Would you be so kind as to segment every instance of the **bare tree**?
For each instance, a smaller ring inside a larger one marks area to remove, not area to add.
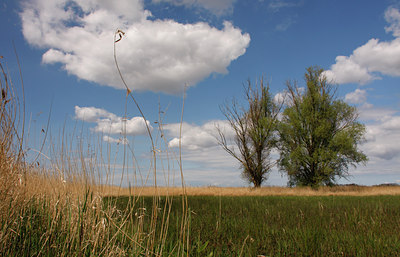
[[[254,187],[260,187],[263,182],[267,179],[269,173],[275,162],[271,160],[270,155],[271,151],[275,146],[277,142],[277,135],[276,131],[281,104],[275,103],[269,91],[269,85],[265,86],[262,77],[259,81],[259,85],[253,88],[249,79],[245,89],[246,106],[239,105],[236,99],[233,99],[231,104],[226,104],[220,107],[235,135],[233,144],[228,141],[224,131],[218,127],[218,139],[219,145],[232,156],[239,161],[243,170],[242,174],[243,178],[254,185]]]

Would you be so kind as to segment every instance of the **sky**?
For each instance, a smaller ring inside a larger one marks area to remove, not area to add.
[[[369,157],[368,164],[350,168],[348,179],[340,179],[338,183],[355,183],[365,185],[388,183],[400,183],[400,46],[400,1],[392,0],[298,0],[121,0],[117,1],[97,0],[3,0],[0,4],[0,53],[16,85],[21,83],[16,55],[20,61],[25,93],[26,118],[30,136],[25,145],[32,152],[42,151],[51,160],[51,145],[40,149],[44,138],[60,142],[60,133],[74,137],[78,127],[89,138],[96,138],[100,148],[109,149],[114,154],[128,148],[134,152],[137,167],[146,170],[146,163],[151,163],[151,146],[147,132],[148,127],[154,135],[160,156],[157,167],[167,167],[166,159],[175,158],[165,152],[167,148],[173,153],[179,153],[179,136],[181,116],[183,108],[182,138],[181,143],[184,179],[188,186],[248,186],[247,182],[241,178],[240,165],[219,146],[215,138],[217,126],[225,130],[229,138],[233,136],[219,107],[235,99],[242,103],[244,99],[243,85],[249,80],[255,85],[261,77],[269,83],[272,94],[278,95],[285,91],[286,81],[295,81],[303,87],[305,68],[316,65],[326,70],[324,75],[338,86],[337,97],[358,108],[360,122],[366,125],[366,141],[358,147]],[[274,167],[265,186],[285,186],[288,178]],[[127,96],[127,90],[118,72],[114,59],[114,47],[118,66],[125,82],[144,114],[143,119],[133,100]],[[113,161],[117,175],[122,172],[123,159],[119,156]],[[133,172],[133,167],[123,181],[124,186],[130,183],[129,174]],[[172,170],[179,170],[176,160],[171,162]],[[50,130],[49,135],[42,133],[42,129]],[[158,128],[163,123],[162,135]],[[271,156],[276,159],[277,152]]]

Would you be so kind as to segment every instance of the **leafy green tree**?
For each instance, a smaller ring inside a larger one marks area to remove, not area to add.
[[[234,133],[234,145],[227,141],[225,134],[221,129],[218,129],[219,133],[218,142],[229,154],[239,161],[243,170],[242,174],[243,178],[254,185],[254,187],[260,187],[262,183],[266,180],[271,169],[275,164],[270,157],[271,150],[276,146],[277,138],[276,130],[278,121],[278,115],[280,111],[280,107],[274,101],[269,91],[269,87],[264,85],[262,78],[259,84],[259,88],[252,88],[250,80],[245,88],[246,103],[246,107],[240,106],[236,100],[232,100],[232,104],[225,104],[221,109]]]
[[[322,73],[323,69],[316,67],[310,67],[305,74],[306,89],[299,88],[295,83],[288,82],[286,101],[287,106],[283,112],[279,130],[280,139],[279,143],[280,157],[278,162],[280,169],[288,174],[290,186],[297,185],[314,186],[335,184],[337,178],[348,176],[349,165],[355,166],[360,163],[366,163],[367,156],[358,149],[358,145],[364,140],[365,126],[357,121],[358,116],[357,109],[336,98],[336,87],[328,83]]]

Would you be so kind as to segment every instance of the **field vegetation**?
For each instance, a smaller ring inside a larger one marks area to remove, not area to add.
[[[400,196],[395,196],[192,196],[188,197],[190,216],[190,239],[189,256],[337,256],[397,256],[400,252],[400,238],[397,232],[400,228]],[[168,249],[173,249],[174,242],[179,236],[179,223],[174,217],[179,217],[180,209],[179,205],[180,197],[173,197],[173,202],[170,217],[170,234],[165,243]],[[130,197],[106,198],[116,201],[118,208],[125,209]],[[145,204],[151,198],[143,198]]]

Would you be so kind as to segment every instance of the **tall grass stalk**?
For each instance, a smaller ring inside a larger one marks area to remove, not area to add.
[[[182,162],[181,141],[182,133],[183,115],[185,95],[186,92],[184,92],[182,111],[180,124],[179,157],[179,166],[181,178],[181,183],[184,197],[182,197],[182,209],[181,230],[180,239],[178,243],[178,252],[184,257],[184,253],[189,253],[189,229],[187,225],[189,224],[188,219],[188,212],[187,199],[185,191],[185,184],[183,174]],[[153,159],[151,165],[153,169],[154,189],[155,193],[153,197],[152,215],[150,228],[152,237],[147,243],[147,248],[153,249],[156,238],[156,234],[155,232],[157,227],[159,200],[159,196],[157,192],[157,153],[159,149],[157,147],[149,125],[145,122],[147,132],[152,148],[152,155]],[[141,108],[124,78],[119,66],[117,56],[117,51],[116,44],[122,39],[125,34],[124,32],[118,29],[114,35],[114,59],[117,70],[122,82],[127,90],[127,95],[129,95],[140,113],[141,117],[146,121],[147,120]],[[161,231],[161,238],[165,237],[168,226],[164,227],[164,219],[169,217],[170,208],[164,208],[164,210],[168,210],[168,212],[164,213]],[[162,120],[159,120],[159,131],[161,132],[160,137],[163,133]],[[167,151],[168,153],[168,143],[164,140]],[[160,240],[165,243],[165,238]],[[170,200],[165,202],[171,204]]]

